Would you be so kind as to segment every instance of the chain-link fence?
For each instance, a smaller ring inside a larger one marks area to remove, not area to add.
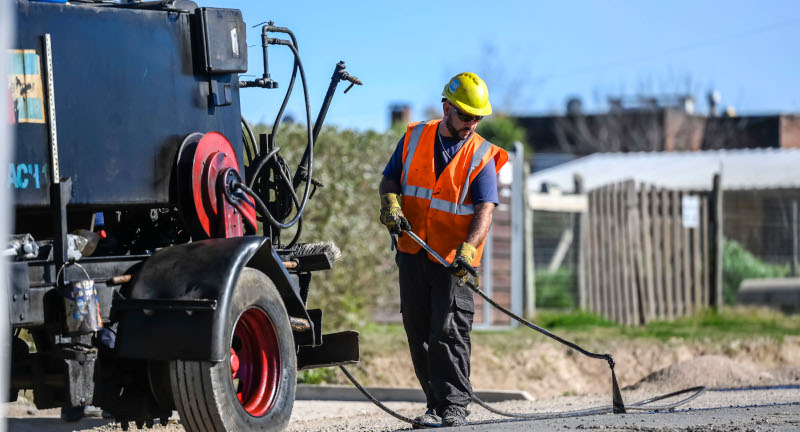
[[[790,266],[793,260],[793,247],[795,243],[793,231],[793,226],[797,224],[797,215],[793,216],[792,206],[800,202],[800,190],[795,189],[775,190],[726,191],[724,195],[724,222],[723,229],[726,237],[737,242],[756,257],[768,264],[783,266]]]
[[[578,251],[577,219],[574,213],[544,211],[533,211],[534,221],[533,227],[536,300],[536,308],[571,308],[576,305],[577,295],[577,282],[576,278]]]

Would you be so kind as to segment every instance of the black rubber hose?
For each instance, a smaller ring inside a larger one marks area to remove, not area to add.
[[[614,403],[612,412],[617,413],[625,413],[625,408],[619,388],[614,369],[615,363],[611,355],[607,354],[594,353],[586,350],[571,341],[566,340],[551,332],[519,316],[507,309],[497,303],[476,286],[472,283],[468,282],[465,284],[474,292],[490,304],[512,318],[528,327],[565,345],[581,353],[590,358],[606,360],[611,370],[612,386],[612,399]]]
[[[250,126],[243,116],[241,118],[242,125],[244,126],[248,139],[252,145],[250,148],[245,142],[244,147],[248,157],[249,163],[253,162],[258,152],[257,146],[254,134]]]
[[[239,200],[232,196],[227,188],[224,191],[224,195],[230,204],[234,207],[243,215],[245,214],[245,210],[239,202]],[[302,231],[302,225],[303,221],[301,217],[297,224],[297,231],[294,236],[292,240],[286,247],[287,249],[292,247],[297,242]],[[296,194],[293,194],[293,200],[298,204],[298,200]],[[249,219],[243,217],[243,220],[250,226]],[[255,232],[257,230],[257,226],[251,226]],[[237,188],[236,184],[233,188]],[[242,180],[239,178],[240,182]],[[243,188],[238,188],[243,190]]]
[[[278,128],[292,92],[298,69],[298,62],[296,57],[291,78],[281,106],[273,124],[272,133],[273,144],[275,142]],[[299,47],[296,39],[292,31],[286,28],[269,25],[270,26],[265,26],[265,31],[279,32],[288,34],[291,39],[292,44],[299,53]]]
[[[238,183],[234,185],[234,189],[239,189],[249,195],[254,199],[256,206],[256,210],[263,215],[267,215],[271,222],[274,220],[271,214],[267,208],[265,203],[261,199],[254,191],[242,183]]]
[[[270,159],[276,155],[279,151],[281,147],[276,147],[260,159],[257,164],[254,170],[248,186],[251,190],[254,186],[259,173]]]
[[[234,188],[241,189],[253,197],[258,202],[262,203],[261,209],[257,207],[258,212],[268,220],[269,224],[277,228],[284,229],[279,227],[281,223],[275,219],[264,203],[257,195],[253,189],[253,187],[260,171],[265,167],[268,161],[278,154],[280,148],[276,147],[262,158],[258,163],[251,179],[250,185],[246,186],[242,183],[234,185]],[[290,187],[289,191],[296,206],[300,207],[300,202],[295,192]],[[281,169],[275,171],[277,171],[286,182],[288,178],[287,174]],[[291,186],[290,182],[287,183]]]
[[[287,170],[279,164],[279,169],[276,170],[287,186],[287,189],[295,205],[299,208],[300,204],[299,199],[292,186],[291,180],[289,179]],[[302,231],[302,216],[298,221],[297,226],[297,230],[291,242],[285,248],[291,248],[297,242]],[[264,161],[261,161],[257,169],[256,173],[262,169],[267,160],[268,160],[277,153],[280,148],[277,148],[268,154]],[[254,184],[252,180],[249,186],[252,190],[253,184]],[[267,213],[268,218],[273,216],[271,214]],[[255,175],[252,179],[256,179]]]
[[[625,413],[625,408],[614,370],[615,364],[611,354],[602,354],[590,352],[586,350],[574,343],[566,340],[535,324],[527,320],[498,304],[481,290],[474,282],[465,281],[459,285],[465,284],[474,292],[490,304],[510,317],[530,328],[579,352],[590,358],[603,359],[607,361],[611,370],[612,386],[612,398],[614,405],[613,413]],[[447,267],[449,266],[445,259],[443,258],[426,243],[414,233],[409,230],[403,230],[403,233],[409,236],[439,262],[442,266]],[[466,267],[474,275],[477,271],[467,264]]]
[[[571,341],[566,340],[551,332],[519,316],[507,309],[497,303],[476,286],[469,282],[465,283],[470,289],[481,297],[490,304],[512,318],[528,327],[565,345],[583,354],[588,357],[598,359],[603,359],[608,362],[613,371],[615,364],[610,354],[606,354],[594,353],[586,350]]]
[[[386,413],[399,420],[418,426],[425,428],[430,428],[441,427],[441,424],[436,424],[419,422],[413,419],[404,416],[392,410],[376,399],[365,389],[360,384],[349,372],[344,366],[339,366],[341,370],[347,377],[361,392],[367,398]]]
[[[263,169],[267,162],[279,153],[280,148],[276,147],[269,153],[259,160],[258,164],[255,169],[254,173],[248,186],[249,190],[254,190],[254,186],[259,173]],[[287,189],[295,205],[299,208],[300,206],[300,201],[292,187],[291,181],[289,180],[288,173],[280,164],[277,170],[276,170],[287,185]],[[302,230],[302,217],[298,222],[298,228],[292,241],[287,247],[293,246],[299,238],[299,234]],[[271,213],[267,212],[262,214],[270,221],[271,225],[273,220],[275,220]]]
[[[313,164],[313,150],[314,146],[311,122],[310,102],[308,94],[308,87],[304,70],[303,65],[298,52],[294,45],[288,41],[280,39],[270,38],[270,43],[288,46],[292,51],[295,57],[297,65],[300,71],[301,79],[303,86],[304,95],[306,110],[308,142],[307,147],[309,150],[309,157],[306,169],[309,175],[309,180],[312,176]],[[307,181],[302,201],[294,218],[287,223],[282,223],[274,219],[264,205],[263,209],[270,220],[270,224],[277,229],[286,229],[298,222],[301,217],[309,198],[311,187],[311,182]],[[255,174],[251,182],[256,178]]]
[[[241,213],[243,221],[257,231],[257,226],[250,224],[249,218],[243,217],[246,213],[244,209],[241,205],[240,201],[245,201],[240,198],[234,197],[232,194],[232,190],[237,189],[237,186],[243,183],[240,173],[236,170],[232,168],[226,168],[226,170],[234,176],[235,180],[230,185],[226,183],[222,190],[223,195],[229,204]],[[225,174],[227,177],[228,173]]]
[[[272,133],[272,143],[274,144],[277,131],[295,82],[297,70],[299,69],[303,86],[306,112],[308,141],[307,150],[311,153],[306,168],[309,173],[313,170],[313,133],[311,127],[310,103],[308,93],[308,88],[304,71],[297,47],[297,41],[290,29],[270,25],[264,27],[263,33],[265,36],[268,31],[287,33],[290,37],[291,41],[273,38],[267,38],[267,43],[282,45],[286,45],[292,50],[295,60],[292,77],[283,101],[274,123]],[[289,192],[297,208],[297,213],[293,219],[287,223],[280,222],[271,214],[266,206],[254,193],[253,189],[260,173],[265,165],[277,152],[273,150],[258,162],[247,187],[253,197],[258,199],[262,204],[260,212],[267,219],[271,226],[277,229],[287,229],[300,221],[310,195],[311,181],[307,182],[301,203],[298,198],[290,181],[288,184]],[[298,225],[298,230],[291,244],[297,241],[301,229]],[[276,170],[286,179],[286,175],[280,168]]]
[[[275,219],[261,199],[256,196],[252,189],[259,174],[267,162],[276,152],[275,149],[262,160],[259,163],[254,171],[246,192],[262,203],[260,213],[267,218],[270,224],[277,229],[286,229],[292,226],[299,221],[309,198],[311,186],[311,181],[307,182],[302,202],[298,200],[292,186],[291,181],[288,181],[289,191],[298,208],[297,214],[289,223],[283,223]],[[303,86],[306,109],[309,157],[306,169],[310,174],[313,169],[313,134],[311,128],[311,124],[310,103],[308,94],[308,90],[303,65],[296,48],[288,41],[270,38],[274,43],[288,46],[292,51],[295,57],[296,64],[300,71]],[[278,171],[285,180],[289,180],[280,169]]]
[[[705,391],[705,387],[693,387],[631,404],[632,409],[642,411],[652,411],[671,410],[696,398]],[[612,413],[614,409],[613,405],[604,406],[572,411],[536,413],[514,413],[498,410],[490,406],[478,398],[473,396],[474,401],[489,411],[496,414],[520,419],[537,420],[556,418],[586,416]],[[338,366],[351,382],[365,397],[385,412],[395,418],[413,425],[428,428],[443,427],[439,424],[422,423],[404,416],[387,407],[367,391],[352,375],[344,366]],[[642,405],[695,391],[693,395],[671,404],[657,407],[646,407]],[[512,422],[517,420],[500,420],[468,422],[468,425],[473,425]]]
[[[671,410],[680,405],[688,402],[698,397],[708,389],[703,386],[694,387],[685,389],[659,396],[634,403],[626,406],[626,409],[630,409],[642,411],[656,411]],[[651,403],[670,398],[689,392],[695,392],[695,394],[672,404],[657,406],[644,406]]]
[[[695,399],[705,392],[706,388],[702,386],[689,388],[626,405],[626,410],[647,411],[663,411],[670,410],[687,403]],[[599,414],[607,414],[613,412],[613,405],[607,405],[580,410],[549,413],[518,413],[503,411],[495,408],[473,395],[473,401],[488,411],[500,415],[508,417],[530,419],[544,419],[558,417],[581,416]],[[694,393],[685,398],[670,404],[658,406],[645,406],[645,405],[662,400],[671,398],[685,393]]]
[[[293,201],[298,208],[300,205],[299,200],[293,186],[292,182],[289,177],[288,167],[283,167],[282,165],[281,169],[276,170],[284,181]],[[299,238],[302,231],[302,224],[303,220],[301,215],[298,221],[297,226],[297,230],[295,234],[289,244],[284,247],[289,248],[295,245]]]
[[[490,304],[510,317],[526,326],[567,346],[591,358],[606,360],[613,371],[615,364],[611,355],[607,354],[594,353],[586,350],[571,341],[566,340],[551,332],[527,320],[507,309],[497,303],[487,295],[477,286],[472,282],[466,281],[464,284]],[[440,256],[427,244],[413,232],[409,230],[403,230],[403,232],[411,237],[416,242],[436,258],[442,266],[448,267],[447,262]],[[474,275],[475,270],[470,267]]]

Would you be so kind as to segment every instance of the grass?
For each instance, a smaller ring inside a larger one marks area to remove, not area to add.
[[[320,384],[333,382],[338,368],[328,367],[325,368],[320,368],[301,371],[298,373],[297,382],[301,384]]]
[[[670,341],[701,342],[705,344],[719,344],[744,339],[770,339],[780,342],[786,336],[800,335],[800,315],[787,315],[765,308],[748,308],[737,307],[724,309],[719,313],[709,310],[669,322],[665,321],[652,322],[645,326],[629,327],[616,324],[592,313],[557,310],[540,310],[534,321],[548,330],[589,350],[602,351],[619,342],[630,341],[650,341],[654,343],[662,343]],[[382,325],[371,323],[360,327],[362,365],[369,364],[371,358],[385,356],[389,353],[407,357],[409,354],[405,332],[400,324]],[[488,346],[497,357],[530,347],[532,343],[551,341],[544,336],[524,326],[509,330],[473,330],[472,334],[473,346]],[[312,383],[334,382],[335,375],[329,372],[316,373],[312,370],[301,373],[301,382]]]
[[[800,335],[800,315],[787,316],[764,308],[760,309],[748,308],[729,308],[720,313],[708,310],[694,316],[681,318],[672,322],[652,322],[640,330],[644,336],[662,340],[677,338],[692,340],[702,339],[709,340],[723,340],[731,338],[754,337],[764,337],[779,340],[788,335]]]
[[[552,272],[542,270],[535,273],[536,298],[536,306],[550,308],[570,308],[575,304],[572,293],[572,289],[574,285],[574,272],[570,269],[564,268],[560,268]]]
[[[744,338],[768,338],[780,341],[785,336],[800,335],[800,315],[785,315],[773,310],[737,307],[724,309],[719,313],[709,310],[671,321],[656,321],[640,327],[629,327],[613,323],[597,315],[585,312],[546,310],[540,312],[533,322],[558,335],[576,342],[599,346],[613,341],[634,339],[660,342],[676,339],[687,341],[725,341]],[[389,351],[407,352],[405,332],[400,324],[383,325],[370,324],[360,329],[362,356],[366,358]],[[523,326],[510,330],[472,331],[472,337],[475,344],[489,346],[498,353],[509,352],[532,343],[547,340],[545,336]]]

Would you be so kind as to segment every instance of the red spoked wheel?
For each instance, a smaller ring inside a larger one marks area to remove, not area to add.
[[[281,359],[279,342],[274,327],[266,313],[258,308],[252,307],[244,311],[236,324],[233,335],[231,351],[231,373],[238,400],[247,412],[252,416],[259,417],[264,415],[271,409],[278,391],[281,374]]]

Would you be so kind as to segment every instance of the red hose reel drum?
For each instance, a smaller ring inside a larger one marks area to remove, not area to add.
[[[185,139],[178,154],[178,168],[179,198],[185,217],[195,231],[201,231],[208,237],[225,238],[242,236],[244,232],[243,221],[256,227],[256,214],[253,199],[239,190],[228,190],[228,194],[234,197],[234,202],[226,198],[224,190],[233,170],[237,175],[240,171],[234,148],[224,135],[217,132],[210,132],[204,135],[198,133],[192,134]]]

